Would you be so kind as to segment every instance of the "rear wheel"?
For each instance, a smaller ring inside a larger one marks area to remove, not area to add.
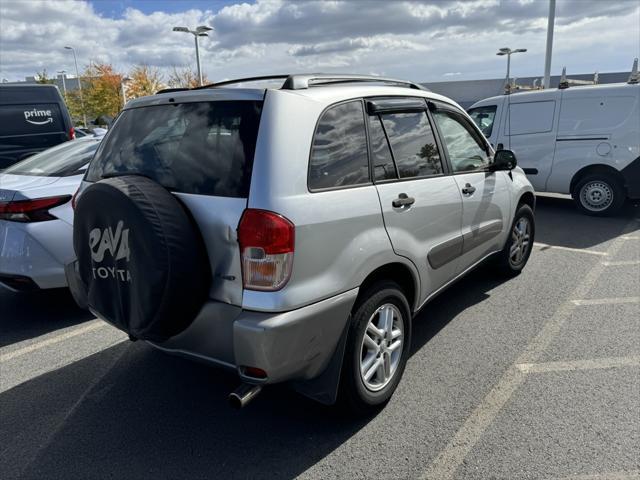
[[[608,216],[613,214],[623,206],[625,199],[625,193],[622,184],[612,175],[605,173],[587,174],[578,181],[572,194],[574,201],[580,210],[589,215],[598,216]]]
[[[341,376],[340,399],[344,405],[356,414],[366,414],[382,407],[390,399],[402,376],[409,354],[411,339],[411,319],[409,306],[404,294],[398,285],[392,282],[381,282],[368,289],[355,308],[347,342],[344,362]]]

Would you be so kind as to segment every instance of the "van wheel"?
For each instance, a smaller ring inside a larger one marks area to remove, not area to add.
[[[361,415],[373,412],[385,405],[395,390],[403,374],[410,351],[411,339],[411,317],[409,305],[401,289],[396,283],[385,281],[376,284],[367,290],[355,307],[348,336],[340,384],[339,401],[352,412]]]
[[[625,193],[622,184],[612,175],[605,173],[596,173],[594,174],[589,174],[580,179],[576,185],[572,194],[574,201],[580,210],[588,215],[599,216],[608,216],[613,214],[621,208],[625,201]]]
[[[507,241],[503,250],[496,259],[495,265],[498,272],[508,277],[512,277],[518,275],[525,266],[531,253],[535,236],[535,221],[533,212],[530,206],[525,204],[521,204],[516,212]]]

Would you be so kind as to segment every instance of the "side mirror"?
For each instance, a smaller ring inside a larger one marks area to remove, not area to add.
[[[517,160],[515,155],[512,151],[503,149],[504,150],[499,150],[495,153],[492,165],[492,170],[496,171],[503,170],[507,170],[509,171],[515,168],[517,164]]]

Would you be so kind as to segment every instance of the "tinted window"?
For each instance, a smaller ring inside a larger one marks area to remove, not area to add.
[[[539,133],[552,131],[555,107],[555,101],[543,101],[541,102],[511,103],[509,107],[510,115],[505,126],[505,135],[515,135]]]
[[[262,102],[246,101],[219,101],[150,106],[123,111],[96,154],[87,174],[87,180],[96,181],[103,177],[132,173],[147,176],[170,190],[179,192],[234,197],[246,197],[248,193]]]
[[[442,110],[434,112],[434,117],[443,138],[448,154],[454,172],[471,171],[485,168],[489,163],[489,159],[484,145],[476,139],[477,132],[474,131],[472,126],[468,124],[465,118],[452,112]]]
[[[497,106],[485,106],[471,109],[468,112],[472,119],[486,137],[490,137],[492,132]]]
[[[309,171],[309,188],[314,189],[330,188],[367,183],[369,179],[366,137],[362,104],[359,100],[338,105],[327,110],[319,121],[313,142]]]
[[[379,116],[369,116],[369,134],[373,168],[375,180],[397,179],[397,174],[391,153]]]
[[[382,118],[385,130],[389,139],[400,178],[418,177],[443,173],[440,157],[429,121],[426,112],[414,112],[406,113],[383,114]]]
[[[59,106],[55,104],[27,104],[23,105],[0,105],[0,136],[4,136],[61,132],[65,130],[60,111]]]
[[[39,153],[24,160],[4,170],[3,173],[19,175],[48,176],[60,177],[80,174],[86,170],[86,166],[90,161],[98,147],[99,140],[88,139],[86,140],[78,140],[67,142]]]

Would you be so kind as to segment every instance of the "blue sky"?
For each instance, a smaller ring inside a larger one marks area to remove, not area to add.
[[[244,76],[263,75],[276,72],[335,72],[376,74],[399,77],[419,82],[503,77],[505,70],[505,59],[494,54],[500,47],[527,48],[529,52],[512,57],[512,74],[516,77],[543,75],[548,4],[547,0],[460,0],[412,1],[353,0],[311,1],[259,0],[248,2],[212,0],[156,1],[148,0],[0,0],[0,79],[18,80],[45,69],[50,73],[62,70],[73,71],[73,59],[65,45],[74,45],[81,67],[93,62],[108,62],[125,74],[135,65],[146,64],[157,69],[166,77],[174,67],[195,69],[193,38],[186,34],[172,32],[172,26],[210,25],[215,30],[201,41],[203,71],[212,81]],[[569,73],[628,71],[634,57],[640,56],[640,0],[557,0],[556,24],[552,73],[558,75],[565,65]]]

